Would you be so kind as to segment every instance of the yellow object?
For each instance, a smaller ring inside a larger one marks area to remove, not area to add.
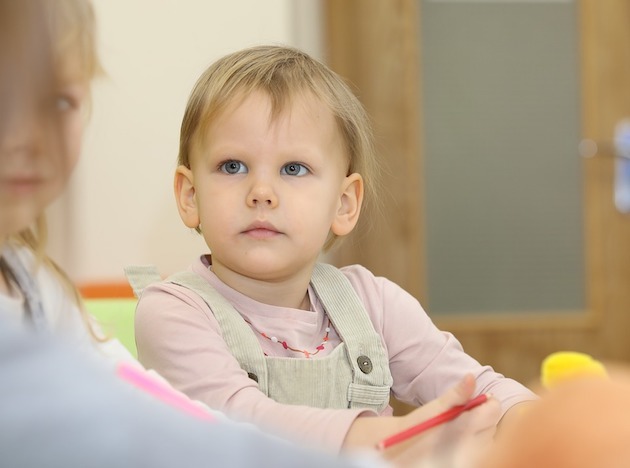
[[[541,368],[541,382],[544,387],[548,389],[552,388],[565,381],[579,377],[595,376],[606,377],[607,373],[605,368],[602,363],[592,358],[590,355],[582,353],[569,351],[562,351],[553,353],[543,360]]]

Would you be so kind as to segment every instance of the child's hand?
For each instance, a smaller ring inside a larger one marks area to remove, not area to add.
[[[394,446],[382,452],[384,457],[399,466],[412,466],[417,467],[428,466],[471,467],[477,464],[476,460],[481,456],[492,441],[500,415],[500,405],[498,401],[490,398],[487,402],[462,414],[453,420],[435,427],[414,437],[403,443]],[[413,426],[455,406],[464,404],[472,397],[475,387],[475,378],[469,374],[454,387],[435,400],[399,418],[400,430]]]
[[[452,421],[442,424],[381,452],[383,457],[398,466],[433,466],[432,463],[446,463],[450,467],[463,467],[474,466],[478,455],[482,453],[491,440],[500,416],[500,404],[492,398],[485,403],[460,415]],[[345,441],[345,447],[374,446],[385,438],[437,415],[455,406],[465,404],[471,397],[475,388],[475,378],[469,375],[463,378],[461,382],[438,398],[404,416],[398,417],[358,418],[349,431]]]

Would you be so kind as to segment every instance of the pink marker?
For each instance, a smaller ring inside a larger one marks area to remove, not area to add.
[[[171,406],[179,409],[191,415],[204,420],[213,421],[214,417],[211,413],[195,403],[182,394],[176,391],[165,383],[151,376],[143,370],[127,363],[120,363],[117,367],[117,375],[124,380],[152,395]]]

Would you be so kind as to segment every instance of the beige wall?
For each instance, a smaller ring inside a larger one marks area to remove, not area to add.
[[[183,226],[177,214],[172,193],[172,177],[177,151],[180,122],[188,95],[199,74],[214,60],[227,53],[248,46],[263,43],[276,43],[298,46],[320,58],[321,54],[319,1],[297,2],[290,0],[240,0],[227,2],[215,0],[94,0],[99,24],[100,49],[107,76],[96,83],[93,94],[93,112],[86,134],[82,160],[76,170],[68,194],[50,210],[51,234],[50,252],[78,283],[121,279],[125,265],[153,263],[165,274],[184,268],[205,248],[201,238]]]

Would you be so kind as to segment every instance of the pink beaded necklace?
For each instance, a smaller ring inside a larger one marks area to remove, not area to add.
[[[330,325],[330,320],[326,315],[327,325],[325,329],[326,333],[322,340],[321,344],[317,346],[315,351],[311,352],[304,350],[294,348],[287,344],[287,341],[281,340],[274,336],[269,337],[266,333],[258,331],[247,319],[244,319],[251,327],[254,330],[262,336],[272,342],[280,344],[286,349],[296,352],[302,353],[307,359],[317,354],[324,349],[325,344],[329,341]]]

